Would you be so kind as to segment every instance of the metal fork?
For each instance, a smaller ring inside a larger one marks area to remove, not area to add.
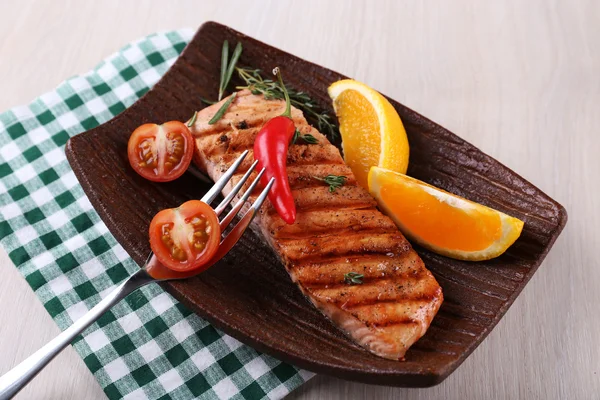
[[[155,282],[176,279],[183,279],[194,274],[182,274],[180,278],[156,279],[150,275],[148,267],[154,258],[151,252],[143,267],[132,275],[72,325],[40,349],[5,374],[0,379],[0,400],[11,399],[78,335],[94,322],[106,311],[135,290],[150,283]],[[238,241],[265,200],[273,184],[274,177],[264,189],[239,221],[222,240],[216,254],[209,262],[209,267],[220,260]],[[210,204],[230,180],[248,153],[246,150],[204,196],[201,201]],[[227,215],[220,221],[221,231],[224,232],[249,198],[259,182],[264,172],[264,167],[242,196]],[[217,216],[221,215],[249,178],[256,167],[256,160],[250,168],[228,194],[214,210]]]

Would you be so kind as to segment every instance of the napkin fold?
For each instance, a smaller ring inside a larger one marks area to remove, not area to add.
[[[58,326],[64,330],[96,304],[138,267],[110,233],[93,208],[78,182],[65,157],[64,148],[69,138],[109,120],[132,104],[155,84],[175,60],[192,36],[193,30],[179,30],[153,34],[130,44],[100,63],[93,71],[71,78],[52,91],[41,96],[28,105],[14,108],[0,114],[0,243]],[[109,311],[72,344],[110,399],[189,399],[193,398],[220,399],[280,399],[310,378],[312,374],[262,354],[217,330],[207,322],[191,312],[156,284],[152,284],[133,293]]]

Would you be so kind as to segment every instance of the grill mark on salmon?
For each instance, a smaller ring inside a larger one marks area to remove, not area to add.
[[[294,224],[289,225],[273,214],[268,215],[264,219],[265,227],[275,239],[296,239],[305,238],[311,235],[330,235],[335,233],[344,232],[362,231],[378,229],[388,232],[392,232],[398,229],[388,219],[382,218],[381,214],[374,210],[357,210],[353,213],[348,213],[344,211],[327,209],[321,210],[309,210],[298,216]]]
[[[422,308],[426,306],[430,298],[420,300],[406,300],[399,304],[396,302],[389,302],[365,305],[359,305],[347,308],[355,317],[364,322],[379,327],[392,325],[420,323],[416,317]],[[392,318],[388,317],[393,314]]]
[[[279,240],[275,245],[278,252],[291,261],[301,261],[307,259],[317,259],[323,256],[338,256],[369,253],[386,254],[393,256],[410,250],[410,245],[406,242],[400,242],[403,236],[397,232],[391,233],[364,233],[360,232],[355,234],[350,234],[343,237],[329,236],[326,241],[322,238],[291,240]]]
[[[325,146],[317,144],[306,145],[304,144],[297,144],[290,147],[288,152],[287,163],[288,166],[296,166],[316,164],[337,164],[336,162],[332,162],[331,159],[338,151],[334,146]],[[225,163],[230,164],[240,156],[243,151],[249,150],[248,156],[240,166],[238,172],[245,172],[251,164],[253,157],[253,145],[245,147],[239,147],[235,152],[229,151],[222,154],[212,154],[208,159],[214,163],[218,163],[222,161]]]
[[[292,226],[284,223],[269,202],[265,203],[253,224],[253,229],[262,235],[284,264],[290,276],[308,300],[356,342],[375,354],[390,359],[403,359],[407,349],[425,333],[443,300],[441,288],[408,242],[390,219],[377,210],[375,200],[362,188],[358,186],[352,172],[344,163],[338,150],[319,132],[308,124],[299,110],[292,108],[292,115],[297,128],[301,133],[313,135],[319,143],[307,145],[300,140],[290,146],[287,161],[289,179],[297,210],[297,220]],[[256,136],[263,124],[272,118],[283,113],[285,105],[281,100],[266,100],[245,90],[239,93],[221,120],[212,126],[207,123],[224,101],[201,110],[192,129],[197,147],[194,162],[215,181],[222,175],[241,152],[248,149],[250,153],[223,192],[227,194],[253,162],[252,147]],[[313,177],[323,177],[330,174],[347,176],[346,184],[330,193],[329,186]],[[363,274],[362,284],[350,285],[343,280],[348,272]]]
[[[376,278],[373,280],[363,280],[363,285],[348,285],[342,282],[332,283],[324,286],[323,284],[314,285],[303,285],[317,298],[327,302],[341,305],[342,308],[369,303],[374,304],[378,302],[388,302],[400,300],[415,300],[420,299],[425,300],[434,297],[437,293],[437,288],[433,289],[429,288],[425,280],[421,278],[417,279],[412,279],[403,277],[400,285],[397,280],[392,280],[385,278]]]
[[[413,252],[406,255],[393,260],[396,262],[389,262],[389,257],[380,255],[368,255],[363,254],[356,257],[345,257],[331,258],[315,262],[298,263],[291,268],[297,276],[298,280],[302,280],[305,285],[321,284],[328,285],[331,281],[342,282],[348,272],[357,272],[364,276],[363,282],[367,282],[379,278],[388,278],[419,279],[424,275],[423,271],[419,268],[418,259],[414,257]],[[356,265],[360,265],[357,271]]]
[[[376,202],[366,191],[354,186],[346,186],[336,189],[335,196],[331,194],[327,186],[323,185],[322,186],[301,188],[303,189],[292,190],[297,209],[301,209],[305,211],[330,210],[334,209],[340,213],[349,210],[372,209],[376,206]],[[265,202],[263,208],[263,212],[270,215],[276,214],[275,210],[269,202]],[[226,193],[238,182],[242,174],[232,177],[231,182],[225,189]],[[248,182],[251,182],[256,175],[254,172]],[[246,190],[250,183],[244,185],[244,190]],[[257,188],[256,195],[259,192]]]
[[[349,168],[345,165],[333,164],[315,164],[311,165],[287,165],[288,179],[292,190],[307,188],[313,188],[324,187],[328,189],[329,186],[315,177],[322,178],[330,174],[347,176],[346,184],[353,185],[356,181]],[[240,168],[232,178],[230,186],[237,183],[250,166],[248,163],[245,163],[246,168]],[[253,153],[249,153],[247,157],[253,157]],[[335,192],[328,194],[335,197]],[[251,177],[257,174],[255,171]],[[254,160],[251,158],[250,163]]]
[[[244,146],[248,148],[252,147],[256,137],[263,124],[261,120],[259,125],[248,126],[243,129],[238,128],[239,124],[235,125],[231,123],[227,126],[222,126],[223,129],[217,129],[208,131],[204,131],[200,134],[206,139],[206,146],[211,145],[216,146],[225,141],[220,136],[226,136],[228,140],[236,146]],[[321,145],[328,145],[334,148],[328,141],[325,136],[309,125],[302,127],[301,125],[303,120],[297,118],[293,121],[299,126],[298,131],[303,134],[310,134],[314,136]],[[303,143],[303,139],[299,138],[297,141],[299,145]]]

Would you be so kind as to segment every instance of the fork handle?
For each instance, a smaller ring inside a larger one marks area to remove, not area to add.
[[[0,400],[7,400],[14,396],[32,379],[59,353],[78,335],[94,322],[106,311],[133,291],[151,282],[155,281],[144,269],[140,269],[119,286],[106,297],[68,328],[33,354],[5,374],[0,379]]]

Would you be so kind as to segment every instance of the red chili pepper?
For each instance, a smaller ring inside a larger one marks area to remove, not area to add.
[[[287,174],[287,156],[289,144],[295,134],[295,126],[291,116],[291,105],[288,93],[284,85],[278,67],[274,72],[278,77],[283,90],[286,101],[286,109],[282,115],[273,118],[266,123],[257,135],[254,145],[254,158],[259,161],[258,165],[259,169],[266,168],[260,183],[266,185],[273,176],[275,180],[269,195],[269,199],[280,216],[288,224],[294,223],[296,216],[296,209]]]

